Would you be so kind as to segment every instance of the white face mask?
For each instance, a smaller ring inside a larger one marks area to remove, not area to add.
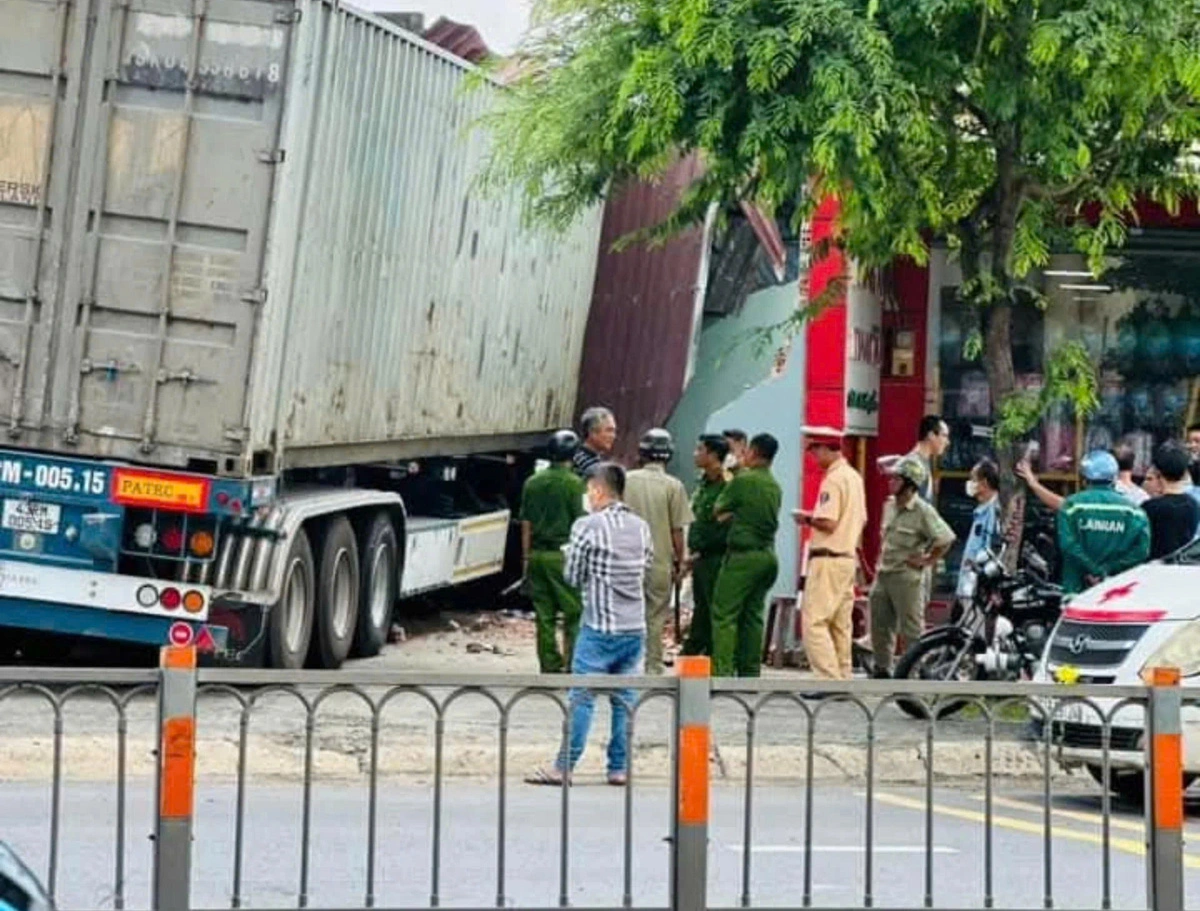
[[[969,479],[966,483],[966,494],[972,498],[977,498],[979,491],[979,483],[974,479]]]

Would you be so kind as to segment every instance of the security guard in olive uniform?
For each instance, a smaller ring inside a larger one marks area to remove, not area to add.
[[[1114,486],[1120,470],[1116,458],[1106,451],[1098,450],[1087,454],[1081,462],[1081,475],[1089,487],[1065,500],[1057,516],[1059,546],[1063,557],[1062,572],[1063,591],[1067,594],[1077,593],[1105,579],[1145,562],[1150,556],[1151,535],[1148,517],[1140,507],[1133,506]]]
[[[919,492],[928,480],[928,472],[920,460],[906,456],[891,470],[890,487],[893,499],[885,516],[882,547],[876,578],[869,597],[871,616],[871,631],[876,677],[890,676],[898,632],[907,646],[921,636],[924,629],[923,575],[928,567],[934,566],[955,541],[955,534],[932,506],[921,497]]]
[[[728,525],[717,521],[714,509],[717,500],[726,485],[724,465],[730,446],[720,435],[705,435],[700,438],[694,454],[694,461],[701,474],[691,502],[694,520],[688,530],[688,544],[694,605],[691,625],[683,649],[684,655],[712,655],[712,598],[720,568],[726,552]]]
[[[810,667],[820,679],[852,679],[853,608],[858,549],[867,519],[865,491],[862,477],[844,457],[842,451],[843,435],[841,431],[820,427],[804,428],[806,446],[824,472],[814,512],[797,510],[793,514],[799,524],[808,526],[812,529],[804,585],[802,614],[804,646]]]
[[[523,489],[520,514],[525,577],[536,618],[538,656],[541,673],[561,673],[570,669],[573,649],[581,617],[582,607],[579,593],[564,580],[564,555],[561,547],[567,544],[574,521],[584,513],[583,501],[586,490],[585,483],[572,470],[572,459],[579,446],[579,438],[571,430],[560,430],[551,437],[547,449],[552,466],[530,476]],[[556,629],[560,616],[563,624],[563,650],[559,651]]]
[[[713,634],[713,672],[715,676],[757,677],[761,669],[765,602],[778,573],[775,543],[782,492],[769,469],[778,450],[778,441],[770,434],[759,434],[752,439],[746,452],[742,467],[719,495],[714,507],[718,520],[729,524],[727,544],[728,551],[720,569],[712,602]]]
[[[663,674],[663,635],[670,609],[672,590],[681,577],[685,552],[684,531],[693,518],[686,491],[681,481],[667,473],[665,466],[674,454],[673,439],[667,430],[656,428],[645,432],[639,442],[640,467],[627,473],[623,500],[626,506],[649,525],[653,541],[654,557],[645,579],[646,635],[645,652],[645,670],[648,675]]]

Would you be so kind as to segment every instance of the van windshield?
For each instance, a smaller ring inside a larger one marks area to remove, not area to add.
[[[16,911],[28,911],[31,904],[31,897],[27,892],[6,875],[0,873],[0,909]]]

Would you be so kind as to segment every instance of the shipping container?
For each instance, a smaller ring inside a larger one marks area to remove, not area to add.
[[[474,186],[488,139],[472,127],[496,90],[466,88],[469,65],[413,35],[340,4],[287,0],[0,0],[0,401],[0,414],[13,445],[241,476],[293,467],[485,451],[516,445],[570,420],[595,269],[600,216],[589,216],[564,238],[522,230],[518,200],[483,197]]]
[[[384,647],[398,600],[521,565],[511,512],[546,431],[570,422],[597,257],[600,212],[589,214],[562,237],[524,229],[519,199],[481,195],[476,184],[489,139],[474,126],[498,92],[448,52],[349,6],[310,0],[0,0],[0,421],[9,442],[0,459],[0,652],[44,655],[44,641],[84,637],[153,645],[192,640],[232,661],[335,668],[349,655],[371,656]]]

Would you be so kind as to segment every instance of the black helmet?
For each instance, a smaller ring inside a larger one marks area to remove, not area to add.
[[[639,451],[643,457],[656,461],[669,461],[674,453],[674,446],[672,436],[666,429],[654,428],[645,432],[639,442]]]
[[[580,444],[579,438],[576,433],[568,429],[564,429],[555,432],[551,437],[547,445],[547,451],[549,459],[556,462],[561,462],[569,460],[573,457]]]

